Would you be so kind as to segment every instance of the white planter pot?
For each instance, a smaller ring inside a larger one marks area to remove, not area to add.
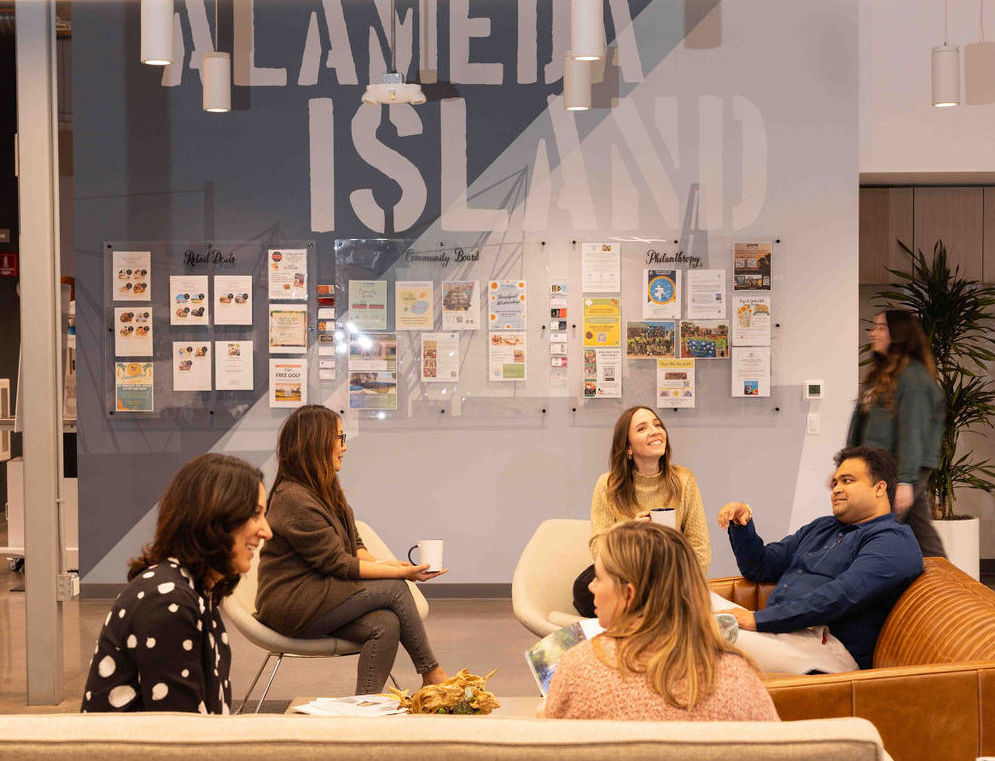
[[[939,535],[950,562],[976,580],[980,578],[980,520],[976,516],[968,519],[956,520],[935,520],[933,525]]]

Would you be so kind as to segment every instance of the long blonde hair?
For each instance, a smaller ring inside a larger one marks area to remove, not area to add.
[[[662,421],[654,410],[643,406],[635,406],[627,409],[620,415],[614,427],[609,462],[609,474],[607,482],[607,492],[608,500],[620,514],[632,516],[637,505],[633,477],[634,467],[632,459],[627,454],[629,446],[629,430],[633,415],[640,410],[648,410],[659,420],[667,437],[665,451],[659,459],[660,478],[663,482],[668,499],[672,501],[679,501],[683,492],[680,478],[672,463],[670,436]]]
[[[746,656],[722,637],[712,612],[707,582],[689,542],[679,531],[643,521],[628,521],[617,525],[595,538],[597,553],[605,570],[620,592],[630,583],[635,591],[630,602],[602,636],[614,637],[617,652],[615,662],[610,662],[598,637],[592,643],[597,657],[608,666],[635,673],[645,673],[648,686],[674,707],[689,710],[715,691],[717,662],[724,653]]]

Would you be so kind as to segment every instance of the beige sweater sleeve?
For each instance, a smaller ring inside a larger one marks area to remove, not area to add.
[[[682,490],[680,530],[690,542],[700,565],[707,576],[711,558],[711,550],[707,523],[704,512],[701,498],[694,475],[688,470],[682,468]]]
[[[614,508],[610,505],[607,493],[608,472],[600,476],[595,485],[592,496],[591,513],[591,535],[593,536],[612,527],[619,519]]]

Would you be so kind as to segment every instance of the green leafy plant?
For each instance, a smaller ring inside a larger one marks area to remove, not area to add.
[[[914,252],[899,240],[899,245],[910,258],[910,272],[888,268],[899,281],[877,295],[879,307],[907,309],[917,315],[930,342],[937,367],[938,381],[945,395],[946,410],[939,464],[930,477],[934,517],[941,519],[954,519],[955,490],[962,487],[981,489],[989,493],[995,492],[995,464],[989,459],[979,459],[971,452],[957,456],[957,445],[960,434],[965,431],[993,426],[995,410],[995,387],[989,379],[986,364],[995,360],[995,287],[961,276],[958,265],[950,269],[944,244],[941,239],[935,244],[932,257],[928,260],[921,250]]]

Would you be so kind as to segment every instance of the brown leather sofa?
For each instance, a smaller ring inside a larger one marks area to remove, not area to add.
[[[838,674],[803,676],[765,675],[764,681],[782,720],[846,717],[865,717],[877,727],[888,753],[897,761],[973,761],[978,756],[995,755],[995,593],[941,558],[926,558],[924,572],[900,598],[886,622],[875,649],[872,669]],[[709,580],[712,588],[718,594],[754,611],[763,607],[774,585],[753,583],[737,576]]]

